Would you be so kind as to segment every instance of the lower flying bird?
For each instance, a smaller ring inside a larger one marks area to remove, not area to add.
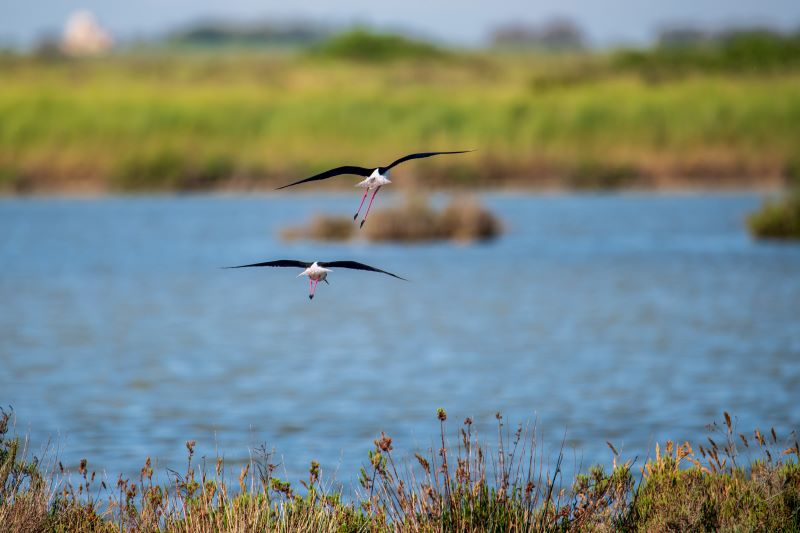
[[[388,165],[370,168],[355,166],[340,166],[301,180],[278,188],[277,190],[312,181],[322,180],[340,175],[358,175],[366,178],[355,186],[366,188],[358,209],[353,219],[357,219],[369,191],[375,189],[359,227],[363,227],[376,194],[382,186],[391,183],[389,176],[390,170],[397,165],[409,160],[423,158],[445,154],[457,154],[470,152],[473,150],[461,151],[429,152],[411,154],[400,158]]]
[[[328,283],[327,278],[328,273],[333,271],[327,267],[339,268],[338,267],[382,273],[406,281],[406,279],[386,271],[361,263],[353,261],[307,262],[295,260],[278,260],[265,262],[224,268],[268,267],[295,267],[305,269],[296,277],[307,276],[310,282],[309,293],[309,299],[313,299],[317,284],[321,281]]]

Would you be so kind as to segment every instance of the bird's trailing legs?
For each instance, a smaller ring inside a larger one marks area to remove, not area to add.
[[[316,286],[318,284],[318,280],[309,279],[309,283],[310,281],[310,286],[309,299],[313,299]]]
[[[358,210],[354,216],[354,221],[356,220],[364,203],[364,202],[369,191],[369,188],[365,188],[365,191],[360,204]]]
[[[364,224],[366,220],[372,204],[374,200],[374,199],[381,187],[382,186],[378,186],[373,194],[369,203],[363,219],[362,220],[359,227],[363,227]]]

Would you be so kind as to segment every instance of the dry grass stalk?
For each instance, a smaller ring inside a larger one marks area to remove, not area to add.
[[[513,433],[506,429],[501,414],[497,415],[498,444],[493,452],[479,438],[469,417],[457,431],[454,447],[447,441],[447,413],[438,410],[441,443],[410,461],[397,461],[393,439],[381,432],[360,475],[360,488],[353,501],[344,501],[341,493],[325,485],[320,465],[312,460],[307,477],[296,486],[275,476],[271,452],[262,446],[236,474],[231,485],[222,458],[210,470],[194,461],[195,441],[186,442],[187,466],[184,473],[170,471],[167,483],[155,483],[151,458],[146,458],[137,482],[120,477],[113,488],[98,478],[85,459],[78,464],[76,483],[60,464],[50,469],[35,459],[29,460],[18,438],[8,438],[10,414],[0,409],[0,528],[4,531],[147,531],[183,532],[316,531],[582,531],[749,530],[770,531],[800,529],[800,473],[797,436],[793,433],[783,440],[773,428],[767,434],[755,429],[752,441],[736,431],[734,420],[726,412],[722,428],[712,423],[708,449],[698,444],[699,456],[689,443],[656,445],[655,457],[644,463],[640,482],[631,475],[632,460],[621,462],[617,448],[609,442],[614,466],[608,474],[600,465],[576,475],[569,486],[561,477],[562,447],[552,472],[546,464],[540,433],[533,427],[519,425]],[[750,456],[747,467],[740,466],[742,453]]]

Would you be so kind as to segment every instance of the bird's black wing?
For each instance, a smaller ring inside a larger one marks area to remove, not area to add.
[[[401,163],[412,159],[425,158],[437,155],[448,154],[454,154],[467,153],[475,150],[467,150],[465,151],[456,151],[434,152],[429,152],[419,153],[407,155],[398,159],[386,167],[383,167],[388,170]]]
[[[340,175],[352,174],[367,177],[375,170],[356,166],[342,166],[340,167],[334,168],[304,179],[296,182],[279,187],[275,190],[278,190],[311,181],[323,180],[332,177]]]
[[[313,263],[299,261],[295,260],[282,260],[278,260],[251,264],[228,267],[223,268],[234,268],[257,267],[290,267],[307,268]]]
[[[337,267],[361,270],[383,273],[401,280],[408,281],[406,279],[386,271],[361,263],[353,261],[334,261],[330,262],[318,262],[318,265],[324,268],[327,267]]]

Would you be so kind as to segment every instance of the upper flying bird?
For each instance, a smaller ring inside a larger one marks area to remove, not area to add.
[[[388,165],[369,168],[348,165],[334,168],[296,182],[281,186],[277,190],[312,181],[322,180],[336,176],[352,174],[367,177],[355,186],[366,188],[358,209],[353,218],[357,219],[369,191],[375,189],[359,227],[363,227],[376,194],[382,186],[391,183],[389,179],[389,173],[392,168],[408,160],[431,157],[436,155],[468,153],[474,150],[460,151],[429,152],[410,154],[400,158]]]
[[[327,276],[332,270],[325,267],[337,267],[369,271],[383,273],[401,280],[408,281],[404,278],[383,270],[361,263],[353,261],[310,262],[306,262],[295,260],[284,260],[286,259],[236,266],[224,268],[269,267],[296,267],[305,269],[297,277],[304,276],[308,276],[310,281],[309,294],[309,299],[313,299],[317,284],[321,281],[328,283]]]

